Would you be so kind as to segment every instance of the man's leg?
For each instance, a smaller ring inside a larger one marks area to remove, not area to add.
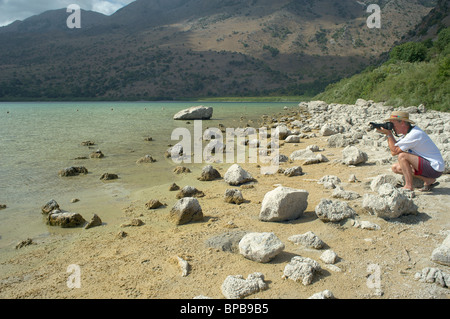
[[[419,171],[419,157],[415,155],[408,153],[400,153],[398,156],[398,163],[393,164],[392,169],[394,173],[403,175],[405,179],[405,184],[403,188],[406,189],[413,190],[413,183],[414,171]],[[418,178],[424,181],[425,185],[430,185],[436,181],[436,179],[417,175],[414,175]]]
[[[419,162],[419,157],[415,155],[408,153],[403,152],[398,155],[398,163],[394,164],[392,167],[393,172],[404,176],[405,182],[404,189],[413,190],[413,184],[414,170],[418,170]]]

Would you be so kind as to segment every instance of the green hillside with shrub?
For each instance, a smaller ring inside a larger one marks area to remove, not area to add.
[[[389,55],[389,60],[378,67],[370,67],[361,73],[329,85],[323,92],[314,98],[330,102],[352,104],[359,98],[381,102],[385,102],[389,105],[396,106],[410,106],[424,104],[427,108],[442,111],[450,111],[450,26],[440,31],[435,41],[429,40],[421,42],[407,42],[393,48]]]

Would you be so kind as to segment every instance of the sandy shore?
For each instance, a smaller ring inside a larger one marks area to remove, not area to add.
[[[430,260],[431,252],[439,246],[448,234],[450,218],[448,207],[450,184],[447,177],[441,178],[440,186],[431,193],[416,192],[415,202],[419,207],[419,214],[388,221],[371,215],[362,209],[362,197],[348,202],[358,215],[355,219],[370,221],[379,225],[381,230],[368,230],[354,227],[351,219],[338,223],[323,223],[313,211],[322,198],[331,198],[332,192],[316,182],[325,175],[337,175],[345,189],[354,191],[362,195],[372,192],[367,184],[379,174],[390,174],[390,165],[376,165],[376,150],[362,149],[369,154],[369,161],[363,165],[350,167],[340,163],[342,148],[327,148],[327,137],[318,136],[295,144],[284,143],[279,152],[288,156],[294,151],[315,144],[324,149],[323,153],[330,161],[306,166],[300,162],[280,164],[283,168],[301,165],[305,174],[301,176],[287,177],[282,174],[263,176],[256,164],[242,164],[257,180],[252,189],[240,187],[246,202],[240,205],[225,203],[223,197],[226,189],[233,188],[221,180],[204,182],[196,180],[202,167],[193,167],[191,173],[185,174],[180,186],[191,185],[204,192],[206,196],[199,199],[204,215],[203,221],[177,226],[169,221],[169,211],[176,201],[176,192],[169,192],[169,184],[139,191],[130,195],[128,201],[122,204],[123,215],[120,222],[36,240],[35,244],[18,249],[11,249],[0,264],[0,297],[5,298],[152,298],[191,299],[199,295],[222,299],[221,286],[228,275],[241,275],[245,277],[254,272],[263,272],[268,289],[246,297],[268,299],[307,298],[328,288],[336,298],[409,298],[450,298],[449,290],[433,283],[426,283],[415,280],[414,275],[426,267],[437,267],[449,273],[448,267],[437,265]],[[272,232],[285,244],[285,250],[269,263],[258,263],[247,259],[237,253],[226,252],[205,246],[205,241],[214,236],[231,231]],[[308,206],[303,216],[291,222],[261,222],[258,217],[264,195],[278,184],[309,191]],[[322,271],[309,286],[282,278],[284,267],[296,255],[312,258],[321,264]],[[288,237],[313,231],[326,245],[325,249],[332,249],[340,257],[334,268],[328,267],[319,258],[324,250],[317,250],[293,244]],[[78,265],[81,272],[80,288],[68,288],[67,281],[71,273],[67,272],[68,265]],[[368,282],[372,274],[369,265],[378,265],[380,272],[380,289],[374,289]],[[175,256],[183,257],[190,265],[190,273],[184,278]],[[149,211],[144,204],[151,199],[158,199],[168,206]],[[120,224],[129,222],[137,217],[145,223],[140,226],[124,227]],[[213,165],[223,176],[230,164]],[[355,174],[359,181],[355,183],[347,182],[351,174]]]

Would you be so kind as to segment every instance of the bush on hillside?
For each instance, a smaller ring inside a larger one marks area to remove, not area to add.
[[[408,42],[394,48],[391,52],[390,55],[391,60],[395,61],[414,62],[418,62],[425,61],[427,57],[427,48],[424,43],[412,42]]]

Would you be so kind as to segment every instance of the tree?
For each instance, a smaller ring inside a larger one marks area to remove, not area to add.
[[[438,35],[438,39],[436,40],[435,45],[440,52],[442,52],[450,42],[450,27],[448,27],[446,28],[441,30]]]
[[[390,58],[394,61],[415,62],[419,62],[424,61],[427,57],[427,50],[426,46],[422,43],[416,42],[408,42],[394,48],[390,53]]]

